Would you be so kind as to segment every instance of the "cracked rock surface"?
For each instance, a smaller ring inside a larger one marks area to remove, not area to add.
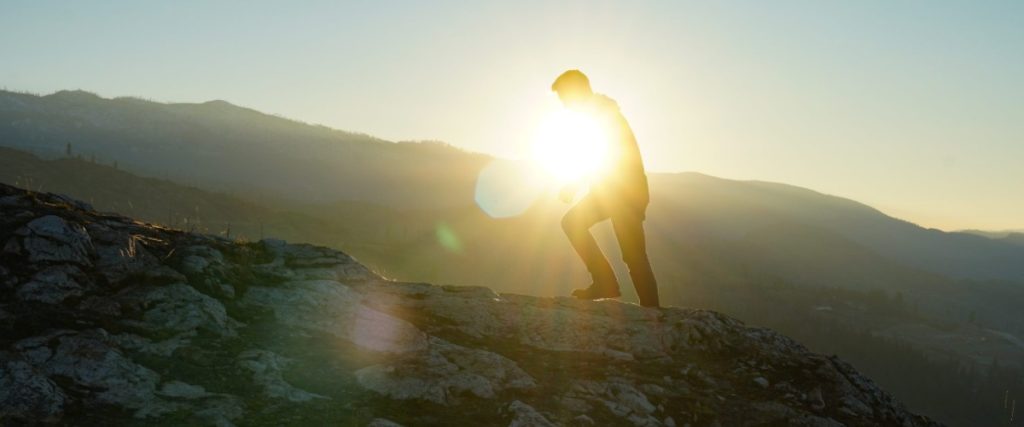
[[[632,426],[678,426],[791,425],[814,426],[935,425],[931,420],[914,414],[841,359],[812,353],[791,339],[766,329],[752,328],[716,312],[681,308],[650,309],[610,300],[591,302],[496,293],[484,287],[458,287],[388,281],[337,250],[270,239],[252,243],[187,233],[100,212],[70,198],[0,186],[0,424],[48,423],[90,425],[333,425],[385,426],[448,425],[552,426],[563,425]]]

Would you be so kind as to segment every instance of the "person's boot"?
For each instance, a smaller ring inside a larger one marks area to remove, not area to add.
[[[593,300],[607,298],[617,298],[621,296],[617,282],[605,283],[601,283],[594,281],[589,287],[576,289],[572,290],[572,295],[578,299]]]

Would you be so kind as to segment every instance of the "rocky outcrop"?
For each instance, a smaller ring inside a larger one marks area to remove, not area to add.
[[[716,312],[679,308],[650,309],[610,300],[593,302],[495,293],[483,287],[453,287],[386,281],[340,251],[283,241],[239,242],[182,232],[97,212],[71,199],[1,186],[0,191],[0,423],[181,424],[503,425],[518,426],[575,425],[674,426],[731,425],[932,425],[930,420],[913,414],[844,361],[810,352],[799,344],[770,330],[751,328]]]

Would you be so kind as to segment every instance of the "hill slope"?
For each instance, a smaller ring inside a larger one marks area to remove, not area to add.
[[[31,151],[48,159],[65,155],[69,143],[73,153],[96,158],[107,164],[116,161],[124,169],[149,177],[162,177],[211,189],[296,201],[364,200],[406,207],[433,207],[463,204],[472,199],[473,179],[488,157],[469,153],[438,143],[394,143],[367,136],[289,120],[219,101],[196,104],[164,104],[133,98],[105,99],[84,91],[62,91],[45,96],[0,91],[0,139],[5,146]]]
[[[274,241],[246,244],[152,226],[122,217],[98,214],[69,199],[0,185],[0,284],[3,337],[0,343],[0,417],[6,420],[67,421],[83,424],[138,423],[172,425],[194,422],[215,424],[349,423],[404,424],[473,424],[726,425],[929,425],[933,422],[913,414],[840,359],[813,354],[795,342],[769,330],[745,327],[739,322],[714,312],[674,308],[655,310],[612,301],[586,302],[495,293],[487,289],[384,281],[345,254],[325,248]]]
[[[344,225],[331,221],[322,221],[290,211],[283,211],[234,196],[182,185],[167,180],[143,177],[106,165],[76,158],[44,160],[23,151],[0,147],[0,182],[40,191],[49,191],[73,196],[95,206],[97,210],[122,214],[172,227],[257,240],[263,235],[287,237],[310,241],[309,237],[320,235],[343,235],[350,231]]]
[[[1018,373],[990,371],[994,359],[1006,367],[1017,367],[1023,353],[1015,337],[1024,336],[1019,310],[1024,288],[1012,284],[959,283],[910,269],[822,228],[776,221],[737,236],[675,235],[651,228],[650,245],[662,286],[663,303],[716,310],[758,326],[768,326],[798,339],[813,350],[838,354],[872,377],[915,410],[954,425],[976,425],[983,420],[1004,420],[1000,410],[1007,389],[1017,390],[1020,386],[1004,384],[1002,378],[1018,378]],[[346,203],[299,212],[288,211],[302,206],[283,206],[278,211],[223,194],[178,185],[165,180],[144,178],[104,165],[76,159],[41,160],[24,152],[0,148],[0,182],[17,183],[83,197],[102,211],[113,211],[152,222],[249,239],[264,235],[331,246],[356,256],[365,264],[392,277],[466,284],[486,284],[497,291],[543,295],[562,295],[585,278],[566,273],[578,264],[561,235],[544,231],[558,229],[557,216],[544,219],[544,211],[509,220],[493,220],[475,209],[402,211],[374,204]],[[453,252],[438,242],[434,226],[444,223],[460,236],[463,252]],[[666,222],[676,221],[690,229],[689,218],[662,218]],[[696,207],[708,204],[697,194],[692,195]],[[693,174],[694,181],[718,180]],[[652,216],[667,214],[655,206]]]
[[[475,209],[473,194],[477,173],[492,159],[437,143],[393,143],[364,135],[296,122],[219,101],[196,104],[164,104],[132,98],[105,99],[83,91],[64,91],[42,96],[0,91],[0,145],[31,151],[45,158],[62,157],[69,143],[73,154],[108,164],[117,161],[121,168],[142,176],[161,177],[209,190],[224,191],[250,199],[292,205],[312,203],[307,214],[314,215],[333,203],[367,203],[398,210],[462,210],[458,216]],[[934,279],[908,269],[964,279],[1024,281],[1024,246],[1007,241],[999,241],[968,234],[929,230],[885,215],[860,203],[791,186],[753,181],[736,181],[692,174],[651,174],[652,202],[649,227],[670,238],[666,245],[689,244],[702,235],[738,247],[746,234],[780,227],[802,230],[800,241],[789,241],[786,235],[772,236],[771,246],[805,248],[795,258],[826,263],[847,252],[862,261],[878,255],[897,264],[879,272],[838,264],[816,276],[796,276],[791,265],[767,272],[795,282],[866,288],[878,288],[930,282]],[[842,243],[838,248],[825,243],[808,248],[808,232],[818,235],[817,240]],[[550,204],[543,211],[549,216],[557,215],[565,207]],[[442,279],[464,281],[473,275]],[[423,268],[413,272],[422,277]]]
[[[803,188],[783,184],[754,181],[735,181],[691,173],[687,174],[656,175],[652,177],[652,201],[656,196],[673,207],[672,211],[685,222],[672,230],[695,230],[699,233],[738,238],[752,231],[780,226],[809,226],[828,232],[900,263],[919,269],[958,278],[1024,280],[1024,248],[1001,241],[996,241],[967,233],[926,229],[915,224],[888,216],[869,206],[849,199],[823,194]]]

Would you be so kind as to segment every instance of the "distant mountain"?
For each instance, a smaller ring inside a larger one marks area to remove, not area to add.
[[[1012,244],[1024,246],[1024,233],[1011,233],[1002,239],[1002,240]]]
[[[809,226],[833,233],[883,256],[916,268],[957,278],[996,279],[1024,281],[1024,248],[1001,241],[994,241],[970,234],[927,229],[886,215],[871,207],[854,201],[788,185],[755,181],[733,181],[693,174],[656,175],[651,179],[656,197],[680,210],[672,230],[679,233],[700,232],[735,239],[755,230],[780,226]]]
[[[991,239],[1001,241],[1012,244],[1024,246],[1024,230],[991,231],[977,230],[961,230],[962,233],[972,234],[985,237]]]
[[[69,145],[72,153],[88,158],[95,157],[105,163],[118,162],[121,167],[143,176],[166,178],[211,189],[296,201],[364,200],[406,207],[438,207],[463,203],[473,195],[473,178],[489,157],[460,150],[440,143],[394,143],[363,135],[298,122],[217,101],[194,104],[165,104],[133,98],[105,99],[84,91],[62,91],[45,96],[0,91],[0,140],[4,146],[30,151],[46,158],[65,156]]]
[[[358,133],[345,132],[276,117],[218,100],[199,104],[164,104],[133,98],[105,99],[83,91],[63,91],[43,96],[0,91],[0,145],[30,151],[46,158],[66,157],[69,143],[72,155],[107,164],[118,163],[120,168],[142,176],[157,177],[255,200],[308,207],[310,215],[344,214],[331,204],[365,203],[397,210],[445,212],[474,218],[473,191],[477,174],[491,158],[438,143],[392,143]],[[649,227],[676,245],[692,245],[697,251],[705,249],[702,237],[727,246],[732,263],[755,257],[745,268],[764,270],[798,282],[829,283],[842,286],[885,287],[932,281],[920,271],[958,278],[1024,281],[1024,248],[1013,239],[995,241],[966,233],[950,233],[923,228],[888,216],[864,204],[787,185],[753,181],[735,181],[690,173],[651,175],[653,193]],[[534,210],[554,217],[563,207],[551,204]],[[467,230],[486,242],[491,233]],[[780,229],[802,230],[798,233],[771,234]],[[770,251],[773,262],[762,263],[765,251]],[[806,265],[824,266],[816,274]],[[743,254],[759,246],[763,249],[749,256]],[[475,222],[486,228],[485,218]]]

